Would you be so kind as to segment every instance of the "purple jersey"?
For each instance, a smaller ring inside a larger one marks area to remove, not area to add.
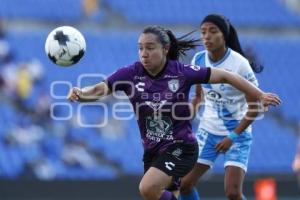
[[[127,94],[135,112],[137,119],[144,148],[147,151],[156,152],[164,149],[171,144],[177,141],[183,141],[187,143],[195,143],[196,140],[192,131],[190,122],[189,93],[191,86],[198,83],[207,83],[210,77],[210,68],[181,64],[180,62],[169,60],[163,70],[154,77],[147,73],[142,64],[138,62],[120,69],[107,78],[107,83],[111,91],[123,91]]]

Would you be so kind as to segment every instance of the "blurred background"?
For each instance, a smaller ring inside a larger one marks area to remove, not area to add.
[[[283,101],[281,106],[265,114],[263,119],[255,122],[253,126],[254,138],[244,190],[249,199],[266,200],[293,200],[300,199],[297,177],[298,172],[292,170],[292,164],[296,154],[300,128],[300,86],[298,79],[300,72],[300,0],[293,0],[133,0],[0,0],[0,200],[30,199],[39,200],[62,199],[103,199],[107,200],[122,199],[139,200],[138,183],[143,172],[142,155],[142,147],[135,119],[125,120],[115,120],[111,110],[116,100],[112,98],[104,99],[111,109],[106,110],[97,104],[87,105],[79,108],[77,104],[70,105],[65,99],[70,87],[78,85],[78,78],[82,73],[81,87],[103,80],[101,74],[108,75],[120,67],[138,60],[137,40],[140,33],[146,25],[161,25],[174,31],[178,36],[199,28],[201,20],[209,13],[218,13],[227,16],[238,31],[241,43],[249,58],[254,59],[265,67],[264,71],[257,75],[261,89],[279,94]],[[74,66],[65,68],[54,65],[45,54],[44,45],[48,32],[61,25],[71,25],[81,31],[85,37],[87,45],[86,53],[80,62]],[[225,199],[223,189],[223,164],[221,156],[215,166],[200,182],[198,186],[202,199]],[[103,127],[97,126],[104,121],[103,114],[109,117],[108,124]],[[188,64],[194,52],[191,51],[182,61]],[[78,111],[81,111],[80,122],[90,126],[82,129],[78,120]],[[198,128],[196,119],[193,123],[193,129]],[[133,112],[129,112],[125,115],[119,117],[129,117]],[[201,36],[198,31],[194,37]]]

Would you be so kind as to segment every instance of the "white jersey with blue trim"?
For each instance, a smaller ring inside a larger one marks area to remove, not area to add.
[[[240,91],[228,84],[202,84],[202,87],[204,95],[204,109],[201,118],[200,122],[199,127],[204,129],[211,133],[218,135],[227,135],[230,131],[234,130],[246,113],[248,107],[246,99],[244,94]],[[237,73],[245,78],[257,86],[259,85],[256,78],[247,59],[238,53],[233,50],[228,48],[225,55],[222,59],[215,63],[211,61],[206,50],[199,52],[195,54],[192,61],[192,65],[197,65],[206,67],[217,68],[221,68],[233,72]],[[251,125],[244,131],[251,132]]]

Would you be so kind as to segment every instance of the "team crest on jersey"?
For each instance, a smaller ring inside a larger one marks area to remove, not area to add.
[[[179,88],[179,80],[177,79],[173,79],[169,81],[168,80],[168,85],[169,89],[173,92],[176,92]]]

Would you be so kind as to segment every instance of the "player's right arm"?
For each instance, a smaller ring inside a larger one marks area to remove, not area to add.
[[[91,86],[90,86],[82,88],[75,87],[70,90],[68,97],[69,100],[73,102],[75,101],[82,102],[90,102],[95,101],[102,97],[109,95],[111,92],[107,84],[108,83],[102,82]]]
[[[95,101],[102,97],[106,96],[116,91],[126,91],[131,85],[127,83],[131,83],[134,75],[134,65],[130,65],[121,68],[116,71],[112,74],[104,81],[94,85],[82,88],[83,89],[76,87],[72,88],[70,92],[69,93],[68,98],[70,101],[89,102]]]

